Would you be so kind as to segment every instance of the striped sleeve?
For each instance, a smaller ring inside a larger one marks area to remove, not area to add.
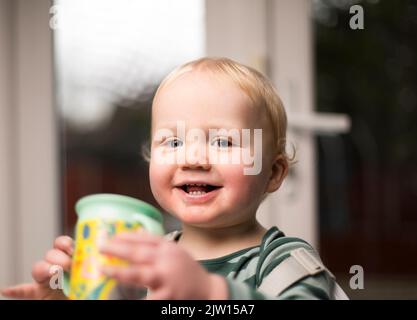
[[[310,300],[323,299],[330,299],[334,280],[330,277],[328,273],[324,271],[313,276],[308,276],[299,280],[287,288],[279,294],[273,295],[262,292],[258,287],[266,281],[272,281],[266,277],[273,270],[281,264],[285,259],[289,257],[292,250],[300,248],[304,248],[312,253],[315,250],[307,243],[301,239],[288,237],[274,238],[270,240],[266,239],[262,244],[258,261],[255,272],[255,287],[244,282],[240,282],[235,279],[231,278],[226,279],[229,291],[229,299],[234,300],[249,300],[282,299],[299,300],[306,299]],[[318,257],[317,253],[314,254]]]

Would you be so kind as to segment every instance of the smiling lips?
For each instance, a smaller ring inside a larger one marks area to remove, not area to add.
[[[212,191],[219,188],[218,186],[215,186],[207,184],[185,184],[181,186],[181,189],[185,191],[187,193],[191,195],[202,195]]]
[[[223,187],[202,183],[185,183],[187,184],[180,185],[176,187],[181,193],[187,202],[191,202],[196,203],[196,202],[201,203],[205,202],[211,199],[216,195],[218,190]]]

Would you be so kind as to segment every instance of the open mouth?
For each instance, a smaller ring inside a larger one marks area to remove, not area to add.
[[[201,196],[209,193],[222,187],[208,184],[185,184],[178,187],[188,194],[192,196]]]

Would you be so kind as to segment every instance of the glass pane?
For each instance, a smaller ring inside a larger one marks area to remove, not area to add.
[[[353,298],[417,298],[417,144],[416,140],[417,132],[417,43],[415,39],[417,32],[417,5],[411,1],[360,1],[364,11],[364,30],[352,30],[349,26],[350,15],[349,8],[353,1],[322,1],[314,1],[315,29],[316,108],[320,111],[348,114],[352,120],[352,128],[349,134],[341,136],[319,136],[317,140],[319,167],[320,245],[323,257],[332,271],[347,275],[351,265],[358,264],[365,269],[365,290],[352,290]]]
[[[205,32],[204,27],[204,0],[188,0],[176,1],[164,0],[142,1],[118,0],[59,0],[54,3],[55,14],[51,22],[54,28],[57,100],[61,129],[62,185],[62,196],[65,232],[71,234],[75,223],[74,203],[81,197],[89,194],[105,192],[129,195],[157,205],[150,192],[148,177],[148,167],[141,155],[142,146],[149,139],[151,102],[157,86],[163,77],[176,66],[190,60],[204,55]],[[175,227],[175,221],[166,215],[168,231]]]

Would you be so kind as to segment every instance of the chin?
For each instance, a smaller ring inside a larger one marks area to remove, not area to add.
[[[178,218],[182,223],[199,226],[208,226],[216,223],[219,217],[218,212],[217,214],[204,208],[192,207],[194,208],[187,208],[175,213],[176,218]]]

